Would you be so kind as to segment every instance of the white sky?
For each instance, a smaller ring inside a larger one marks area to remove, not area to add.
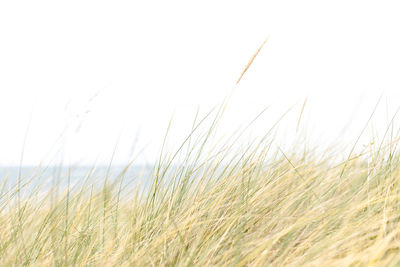
[[[139,139],[138,147],[147,147],[140,160],[145,162],[153,159],[156,155],[170,117],[175,113],[174,136],[178,143],[189,130],[198,105],[204,113],[222,100],[234,87],[240,73],[267,35],[271,37],[241,82],[236,88],[221,131],[228,132],[249,121],[266,106],[272,105],[253,130],[254,134],[266,132],[269,125],[293,104],[297,104],[294,114],[288,120],[289,130],[295,128],[302,103],[308,96],[304,123],[320,143],[334,142],[339,137],[347,142],[353,142],[366,122],[381,93],[383,98],[375,119],[378,131],[383,131],[387,121],[386,105],[391,115],[400,104],[400,3],[396,1],[320,1],[250,1],[219,1],[215,0],[189,1],[151,1],[73,1],[32,1],[4,0],[0,5],[0,165],[19,164],[25,134],[30,120],[24,155],[23,164],[34,164],[59,157],[71,162],[108,162],[117,141],[121,135],[116,162],[126,162],[135,138]],[[347,132],[341,132],[347,124]]]

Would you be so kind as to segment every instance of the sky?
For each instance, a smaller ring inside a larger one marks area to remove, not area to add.
[[[374,131],[381,136],[400,103],[400,3],[396,1],[310,1],[234,1],[203,0],[199,1],[158,0],[138,1],[53,1],[6,1],[0,3],[0,165],[36,165],[44,162],[50,164],[61,160],[71,163],[100,164],[109,162],[116,147],[114,162],[123,163],[139,153],[138,162],[152,162],[157,157],[169,120],[173,117],[171,144],[180,143],[189,132],[197,110],[202,115],[231,95],[228,107],[220,129],[221,133],[229,133],[251,120],[264,108],[269,107],[251,130],[252,136],[262,135],[287,110],[294,105],[293,110],[287,117],[281,142],[294,138],[301,108],[306,100],[301,128],[306,129],[311,141],[319,145],[335,142],[354,143],[380,99],[373,121],[360,145],[369,142],[368,132]],[[239,84],[234,84],[251,57],[268,36],[269,39]]]

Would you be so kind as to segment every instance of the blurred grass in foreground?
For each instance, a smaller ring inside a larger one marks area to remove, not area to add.
[[[147,179],[148,185],[144,189],[138,184],[128,190],[122,186],[125,174],[129,166],[115,177],[93,177],[89,171],[86,182],[73,187],[66,172],[66,187],[60,188],[55,185],[45,190],[38,184],[32,189],[35,178],[19,180],[13,188],[7,188],[4,176],[0,185],[0,266],[210,266],[214,265],[235,266],[288,266],[337,266],[400,265],[400,159],[397,149],[398,136],[386,136],[383,141],[372,143],[363,152],[351,152],[347,160],[340,162],[334,148],[321,153],[300,144],[284,151],[274,143],[274,128],[255,140],[248,140],[244,146],[237,146],[243,131],[221,139],[216,138],[215,132],[224,107],[200,119],[196,118],[191,133],[175,153],[170,154],[163,148],[158,162]]]

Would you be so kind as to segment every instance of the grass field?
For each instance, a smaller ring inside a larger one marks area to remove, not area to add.
[[[263,136],[243,146],[237,145],[243,132],[237,132],[223,139],[217,139],[215,133],[221,111],[205,126],[205,119],[196,119],[191,132],[176,152],[161,151],[160,158],[148,180],[148,185],[129,189],[121,187],[125,171],[113,177],[92,177],[89,172],[86,182],[77,187],[70,184],[66,172],[67,188],[40,189],[40,183],[31,189],[36,177],[28,179],[21,176],[15,187],[9,188],[3,176],[0,190],[0,266],[253,266],[337,266],[400,265],[400,158],[397,152],[397,136],[388,133],[382,142],[375,141],[356,153],[353,149],[345,160],[340,161],[334,148],[321,152],[296,145],[285,151],[274,143],[273,128]]]

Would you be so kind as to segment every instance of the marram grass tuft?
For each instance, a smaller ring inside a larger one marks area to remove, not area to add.
[[[143,178],[147,183],[140,187],[139,183],[129,189],[120,185],[129,166],[115,177],[95,177],[90,171],[84,183],[74,187],[66,174],[67,184],[40,188],[35,178],[23,179],[13,187],[7,187],[6,177],[1,177],[3,183],[0,187],[0,266],[365,266],[369,265],[396,266],[400,264],[400,158],[396,149],[396,138],[363,152],[351,154],[346,161],[338,162],[334,149],[321,153],[296,147],[284,150],[274,143],[272,131],[245,146],[236,146],[241,133],[218,141],[213,133],[219,119],[218,115],[205,130],[201,121],[193,125],[193,130],[176,153],[162,152],[159,161],[149,175]]]

